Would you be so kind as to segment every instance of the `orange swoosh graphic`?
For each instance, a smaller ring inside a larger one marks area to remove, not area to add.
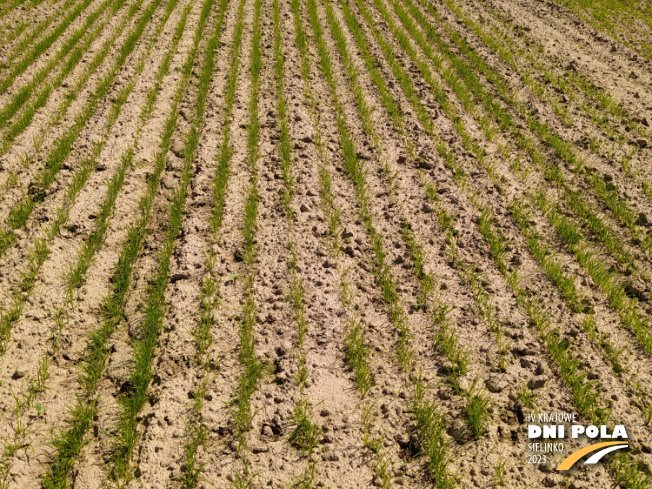
[[[610,446],[617,445],[623,445],[629,443],[625,441],[616,441],[614,442],[604,442],[590,445],[576,451],[562,461],[562,463],[555,469],[559,471],[568,470],[581,458],[585,455],[598,449]]]

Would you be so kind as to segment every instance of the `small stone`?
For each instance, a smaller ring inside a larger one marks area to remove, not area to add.
[[[507,387],[507,383],[502,379],[498,377],[493,377],[485,380],[485,385],[488,390],[493,393],[497,393],[503,391]]]
[[[181,273],[177,273],[173,274],[170,280],[172,284],[181,280],[186,280],[190,278],[190,274],[188,273],[183,272]]]
[[[450,393],[446,390],[444,389],[440,389],[437,394],[439,399],[442,400],[449,400],[451,397]]]
[[[183,144],[179,141],[175,141],[172,145],[172,151],[174,155],[180,158],[184,158],[185,156],[185,149]]]
[[[557,481],[555,479],[553,475],[548,475],[544,478],[543,483],[543,485],[546,487],[553,487],[557,485]]]
[[[262,435],[267,437],[271,437],[274,435],[273,432],[272,428],[268,425],[264,425],[262,431]]]
[[[624,285],[624,290],[627,295],[633,298],[635,298],[641,301],[646,301],[647,299],[645,291],[645,284],[641,281],[636,281],[626,282]]]
[[[638,215],[636,222],[637,225],[646,226],[647,226],[650,224],[648,220],[646,215],[642,212]]]
[[[269,447],[264,445],[259,445],[261,446],[256,446],[252,448],[252,452],[255,454],[268,452],[269,451]]]
[[[428,170],[432,169],[432,163],[424,159],[420,158],[417,161],[417,165],[416,163],[417,168]]]
[[[537,352],[528,344],[529,345],[524,345],[520,344],[522,345],[515,345],[512,349],[515,355],[522,357],[529,356],[535,356]]]
[[[327,461],[336,462],[340,460],[338,455],[334,453],[330,452],[332,453],[326,453],[322,454],[322,459],[323,461]]]
[[[532,379],[528,382],[528,388],[532,389],[533,390],[542,388],[545,386],[547,379],[544,377],[540,377],[542,378]]]
[[[449,427],[447,431],[450,436],[457,441],[461,441],[462,442],[468,440],[470,436],[470,433],[465,423],[458,419]]]
[[[239,245],[234,252],[234,258],[236,262],[242,262],[244,259],[245,255],[245,251],[243,247]]]
[[[275,351],[278,357],[282,357],[288,354],[288,347],[286,343],[281,343],[276,347]]]
[[[309,212],[310,210],[310,208],[305,204],[301,204],[300,208],[301,212]]]

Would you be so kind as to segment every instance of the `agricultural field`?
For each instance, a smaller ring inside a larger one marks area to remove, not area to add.
[[[360,488],[652,488],[652,3],[648,0],[43,0],[0,0],[0,488]],[[577,448],[608,439],[528,439],[528,422],[534,413],[571,413],[579,426],[626,427],[628,448],[612,452],[595,465],[580,463],[565,472],[555,468]],[[529,443],[560,441],[565,450],[531,451]]]

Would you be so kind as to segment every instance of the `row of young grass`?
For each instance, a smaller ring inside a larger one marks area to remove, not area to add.
[[[620,315],[623,323],[634,332],[644,348],[649,342],[646,323],[636,308],[636,301],[627,297],[624,287],[599,259],[587,247],[587,243],[582,243],[583,237],[573,228],[578,224],[573,222],[557,211],[549,212],[551,208],[546,202],[544,190],[540,188],[536,198],[531,199],[538,203],[543,213],[547,215],[553,227],[562,240],[567,243],[579,264],[585,268],[607,297],[609,302]],[[565,274],[561,266],[539,242],[540,237],[529,225],[527,221],[519,221],[522,232],[526,238],[529,248],[550,279],[560,290],[561,294],[568,302],[571,310],[576,313],[581,311],[584,307],[576,287],[574,278]],[[616,374],[624,373],[625,368],[619,357],[624,349],[616,349],[603,334],[597,342],[595,335],[595,326],[589,327],[591,321],[587,319],[581,321],[591,340],[601,348],[606,359]],[[635,403],[643,412],[644,418],[648,423],[652,414],[645,408],[648,395],[639,383],[630,382],[635,385],[636,399]]]
[[[468,44],[464,38],[458,35],[451,38],[477,70],[493,83],[505,103],[512,108],[525,123],[530,130],[544,145],[553,149],[555,153],[566,165],[569,171],[574,175],[574,179],[581,178],[588,187],[589,193],[610,210],[612,215],[628,230],[631,241],[648,253],[652,245],[652,237],[645,234],[639,213],[630,206],[629,202],[620,196],[622,192],[612,182],[608,182],[588,166],[584,158],[574,151],[572,144],[561,137],[552,128],[517,99],[512,92],[506,92],[507,85],[503,77],[490,67]],[[557,179],[557,175],[562,173],[562,167],[553,159],[552,164],[547,164],[537,151],[533,141],[524,134],[511,127],[511,131],[515,134],[514,138],[518,145],[530,154],[533,160],[546,171]],[[471,22],[453,2],[446,2],[447,6],[465,23]],[[430,4],[429,12],[433,14],[434,10]],[[485,106],[488,101],[481,97]],[[498,50],[499,57],[503,57]],[[486,41],[486,35],[482,41]]]
[[[565,300],[569,303],[569,309],[573,312],[592,343],[601,349],[606,360],[616,375],[626,376],[629,385],[634,395],[632,401],[642,412],[645,422],[649,424],[652,420],[652,409],[649,403],[649,392],[630,374],[627,360],[622,360],[622,354],[626,352],[626,347],[616,348],[606,333],[599,334],[595,318],[591,313],[580,315],[580,311],[576,310],[568,297],[581,297],[575,283],[575,279],[564,272],[561,263],[551,254],[542,234],[531,226],[531,206],[545,209],[544,214],[557,233],[569,238],[569,249],[578,262],[599,279],[598,285],[603,291],[606,283],[615,282],[613,275],[607,268],[599,255],[585,241],[574,222],[559,212],[555,203],[542,191],[534,200],[538,202],[529,202],[523,198],[512,201],[510,205],[510,211],[519,225],[533,255],[545,270],[551,281],[559,287]],[[623,303],[623,308],[627,307],[629,300],[620,287],[616,287],[613,294],[607,295],[611,303]],[[645,335],[648,331],[640,331],[639,334]]]
[[[532,323],[542,334],[542,338],[553,359],[558,366],[562,377],[574,391],[574,401],[580,413],[596,420],[603,414],[594,404],[598,394],[593,383],[585,381],[587,373],[581,370],[580,361],[565,348],[559,348],[561,342],[558,329],[550,327],[552,320],[550,315],[535,298],[529,298],[525,290],[521,290],[522,299],[529,299],[522,304]],[[498,231],[489,210],[486,210],[478,193],[474,191],[472,182],[468,178],[464,169],[457,160],[456,156],[444,146],[440,139],[433,136],[435,144],[447,167],[452,172],[454,182],[470,199],[481,215],[479,228],[494,256],[497,268],[506,278],[508,283],[513,290],[519,290],[517,270],[510,273],[506,257],[508,246],[504,237]],[[368,28],[381,45],[385,58],[397,76],[402,90],[418,114],[426,110],[419,100],[411,96],[414,90],[414,85],[404,69],[396,63],[391,62],[397,58],[394,50],[382,37],[365,5],[359,2],[358,7]]]
[[[7,221],[8,228],[0,230],[0,256],[4,255],[17,241],[17,237],[14,231],[23,228],[35,208],[44,201],[48,191],[68,157],[74,149],[74,144],[88,123],[98,110],[99,104],[109,92],[127,59],[136,46],[155,10],[162,0],[156,0],[146,9],[134,29],[125,40],[113,65],[99,82],[73,123],[56,142],[45,159],[44,167],[36,176],[26,195],[11,207]],[[117,95],[114,102],[121,106],[133,85],[126,87]],[[87,160],[95,158],[103,146],[105,138],[102,143],[94,145],[91,149],[91,155]],[[115,110],[109,114],[109,119],[115,122],[116,114]]]
[[[33,46],[9,69],[7,74],[0,79],[0,94],[6,93],[17,77],[23,73],[34,61],[49,49],[52,45],[68,28],[92,2],[92,0],[85,0],[75,6],[72,10],[68,11],[66,15],[62,20],[48,35]],[[63,58],[76,43],[84,31],[78,31],[69,39],[73,42],[65,42],[63,45],[41,71],[45,72],[46,76]],[[89,14],[87,18],[97,17],[106,7],[112,3],[112,0],[106,0],[101,3],[99,7]]]
[[[639,272],[638,266],[634,261],[633,255],[625,246],[599,215],[582,197],[580,193],[572,189],[559,172],[553,173],[549,172],[545,175],[547,180],[554,181],[562,189],[565,200],[591,230],[605,245],[609,252],[613,254],[620,264],[624,264],[630,272]],[[635,308],[627,307],[628,314],[624,316],[626,327],[638,332],[638,336],[643,345],[647,345],[646,335],[641,336],[644,326]],[[571,303],[573,310],[578,310],[582,308],[580,298],[572,293],[574,289],[570,280],[554,280],[561,288],[562,292]],[[624,294],[623,284],[610,279],[606,281],[598,281],[603,285],[608,296],[619,297]],[[529,155],[538,162],[543,162],[543,157],[532,145],[528,143]],[[495,110],[501,114],[494,119],[498,121],[509,120],[509,115],[504,113],[501,108]],[[613,306],[620,308],[631,305],[630,300],[625,304],[621,299],[617,301],[610,301]],[[517,129],[511,132],[518,141],[523,141],[527,138],[520,134]],[[476,89],[473,93],[479,93],[487,103],[492,103],[481,89]],[[598,275],[589,269],[589,273],[598,279]],[[513,128],[510,123],[502,127]],[[505,148],[504,154],[508,153]]]
[[[117,171],[108,183],[106,196],[96,213],[96,226],[83,243],[77,255],[76,262],[71,265],[66,275],[66,294],[68,302],[72,305],[75,291],[79,290],[87,278],[87,273],[93,262],[93,258],[103,245],[115,208],[116,201],[128,175],[133,167],[134,149],[138,146],[139,136],[142,128],[149,119],[152,113],[152,109],[161,91],[163,78],[169,73],[171,60],[183,33],[191,6],[189,4],[183,11],[180,21],[176,27],[170,44],[156,74],[155,82],[147,92],[146,101],[142,107],[134,141],[130,147],[123,152],[120,159],[121,163]],[[162,21],[159,25],[153,39],[138,65],[137,73],[141,72],[155,42],[159,37],[171,14],[178,4],[178,0],[171,0],[167,5]]]
[[[280,199],[283,206],[288,227],[286,239],[289,258],[287,263],[290,274],[290,289],[287,297],[292,309],[292,313],[297,332],[295,344],[297,352],[295,356],[298,363],[298,371],[296,382],[303,394],[309,377],[306,359],[307,355],[305,340],[309,326],[306,317],[306,308],[305,299],[306,287],[298,269],[297,238],[294,230],[295,214],[292,204],[296,192],[292,153],[293,144],[290,135],[288,117],[288,107],[285,92],[285,57],[283,49],[280,0],[273,0],[274,45],[274,72],[276,84],[276,104],[280,133],[277,149],[279,154],[283,186],[280,192]],[[294,410],[294,420],[296,425],[289,438],[289,443],[307,458],[307,465],[301,478],[293,484],[295,488],[311,488],[316,477],[319,451],[315,451],[319,443],[322,430],[313,420],[310,402],[306,395],[296,402]]]
[[[126,240],[123,244],[112,279],[112,291],[102,300],[102,325],[90,334],[79,380],[81,392],[77,396],[76,404],[71,408],[66,426],[55,435],[51,443],[55,450],[48,465],[48,471],[43,477],[43,486],[47,488],[58,488],[67,487],[67,479],[84,444],[84,439],[91,427],[100,408],[98,388],[111,353],[108,343],[113,333],[123,320],[134,267],[141,251],[161,177],[167,163],[167,157],[171,144],[171,140],[176,128],[180,105],[189,85],[190,78],[201,39],[212,5],[212,0],[204,0],[191,47],[182,66],[182,75],[175,90],[170,113],[166,120],[158,150],[155,154],[153,171],[147,181],[147,190],[139,202],[140,215],[133,225],[128,228]],[[183,33],[186,19],[185,15],[181,18],[176,33]]]
[[[38,37],[48,30],[50,25],[61,18],[77,0],[62,0],[56,7],[55,11],[48,14],[39,22],[31,22],[25,19],[20,20],[8,33],[6,28],[0,40],[0,50],[17,39],[19,39],[13,46],[7,48],[7,53],[0,65],[0,74],[4,72],[11,64],[11,62],[17,60],[21,54],[25,52]],[[27,29],[31,23],[31,29]],[[24,37],[20,38],[23,33]]]
[[[244,7],[244,0],[240,3],[234,36],[229,55],[230,67],[224,100],[223,140],[217,154],[218,165],[213,181],[212,201],[213,201],[210,223],[209,249],[206,253],[205,272],[200,284],[200,317],[192,332],[195,348],[195,359],[201,371],[199,380],[194,389],[193,401],[186,424],[188,431],[188,440],[185,447],[183,486],[188,489],[195,487],[202,479],[202,475],[205,465],[198,462],[199,447],[206,449],[206,426],[202,416],[203,404],[213,371],[219,367],[211,360],[209,350],[212,343],[212,332],[216,325],[214,315],[219,299],[219,288],[214,269],[217,258],[216,250],[223,221],[227,189],[230,175],[230,163],[232,152],[229,135],[233,120],[233,106],[235,98],[237,77],[240,58],[239,54],[242,36]],[[208,68],[206,64],[204,72],[207,76]],[[218,47],[217,41],[212,49]]]
[[[560,281],[562,282],[562,285],[571,285],[569,281],[564,277],[562,280],[555,280],[557,274],[553,273],[553,271],[559,272],[561,275],[561,270],[557,269],[553,270],[550,266],[554,262],[548,261],[542,264],[543,267],[554,282],[558,285]],[[453,89],[454,89],[460,86],[453,83]],[[498,251],[501,247],[496,245]],[[409,29],[411,33],[412,33],[412,29]],[[449,78],[453,78],[449,74]],[[384,18],[388,18],[385,15]],[[567,289],[570,289],[568,286]],[[562,291],[563,294],[563,288]],[[504,255],[504,250],[503,253]]]
[[[148,399],[147,391],[153,375],[152,366],[163,325],[166,310],[165,295],[170,264],[180,230],[186,200],[189,190],[190,180],[193,173],[195,153],[198,145],[206,106],[206,99],[212,78],[215,59],[215,53],[221,38],[228,0],[221,0],[216,16],[214,30],[205,47],[205,54],[200,74],[191,126],[185,136],[186,143],[183,150],[184,162],[179,184],[172,197],[164,241],[158,252],[157,260],[158,268],[152,281],[149,283],[144,307],[145,317],[138,327],[138,340],[134,343],[133,364],[129,377],[132,387],[127,395],[119,399],[120,409],[119,421],[117,429],[118,433],[113,455],[114,469],[111,476],[118,485],[121,479],[130,479],[130,461],[138,438],[139,414]],[[209,17],[211,5],[207,5],[199,22],[205,23]],[[187,483],[195,481],[199,474],[194,469],[191,473],[187,473]],[[188,65],[188,71],[192,73],[192,65]]]
[[[67,278],[68,307],[64,306],[57,308],[54,316],[55,326],[52,331],[52,348],[39,360],[39,366],[36,376],[28,382],[26,391],[16,396],[15,421],[16,428],[12,441],[4,443],[0,463],[0,473],[3,480],[7,480],[11,466],[12,458],[17,452],[19,448],[29,446],[25,436],[28,432],[25,417],[34,406],[38,395],[45,391],[47,387],[49,358],[57,352],[59,348],[58,340],[66,324],[70,308],[74,307],[71,297],[73,288],[79,288],[86,280],[86,274],[80,274],[74,282],[70,275]],[[132,168],[133,162],[133,148],[129,148],[122,154],[120,167],[107,186],[107,194],[104,201],[99,208],[97,224],[91,235],[84,243],[77,259],[77,263],[72,270],[77,270],[81,267],[88,268],[88,263],[95,252],[99,251],[103,243],[103,238],[109,224],[117,196],[124,182],[126,172]],[[174,50],[185,27],[186,20],[190,9],[185,8],[169,53],[168,58]],[[159,33],[178,1],[173,1],[167,7],[167,11],[163,23],[159,28]],[[159,73],[169,70],[169,61],[167,67],[163,64]],[[153,86],[150,90],[160,91],[160,87]],[[39,416],[41,410],[37,409]]]
[[[349,270],[341,262],[338,266],[339,282],[339,293],[342,307],[346,314],[344,330],[344,348],[345,360],[353,375],[353,381],[363,400],[359,408],[362,420],[363,442],[372,455],[372,466],[375,484],[383,488],[390,488],[393,475],[392,463],[384,447],[385,434],[375,424],[375,401],[365,399],[375,382],[371,361],[372,348],[367,339],[368,326],[360,314],[361,307],[356,301],[355,287],[349,277]],[[313,136],[319,168],[319,193],[322,210],[328,225],[328,233],[331,250],[335,258],[340,261],[342,245],[340,220],[342,209],[336,203],[332,181],[332,176],[328,168],[328,154],[320,122],[322,100],[318,100],[312,89],[311,68],[309,53],[308,37],[302,25],[299,0],[293,0],[292,5],[295,34],[295,43],[300,53],[302,78],[304,83],[304,94],[313,130]],[[310,465],[300,483],[305,487],[311,487],[315,476],[314,465]],[[310,448],[310,442],[306,446]]]
[[[486,22],[485,27],[474,21],[468,24],[463,20],[465,24],[480,37],[488,36],[491,44],[508,49],[505,54],[507,58],[517,63],[525,57],[532,67],[539,71],[545,81],[572,99],[577,89],[581,91],[586,98],[590,100],[593,105],[597,104],[602,112],[610,114],[614,119],[622,124],[630,124],[633,118],[627,109],[616,101],[612,94],[597,85],[581,72],[573,70],[565,70],[561,76],[556,74],[548,61],[544,59],[545,55],[543,46],[525,32],[524,28],[504,16],[492,6],[486,2],[482,2],[482,7],[489,17],[493,17],[503,26],[502,30],[491,22]],[[523,43],[517,44],[516,37],[521,39]],[[516,38],[509,33],[513,29]],[[514,64],[513,70],[519,65]]]
[[[468,191],[467,195],[480,214],[480,230],[489,246],[497,266],[514,291],[520,306],[524,308],[532,323],[538,331],[553,360],[558,366],[562,378],[572,389],[574,402],[580,413],[594,420],[606,419],[610,411],[609,407],[598,407],[599,394],[595,382],[586,382],[587,372],[581,368],[579,359],[569,349],[570,344],[562,339],[559,328],[553,326],[552,316],[538,299],[530,296],[527,289],[521,289],[518,283],[518,270],[515,266],[510,273],[506,260],[506,254],[511,244],[498,230],[488,207],[481,200],[478,193]],[[619,460],[611,466],[615,473],[617,481],[625,487],[639,487],[639,482],[646,479],[636,462],[626,458]],[[470,184],[462,168],[457,165],[451,153],[442,155],[447,166],[453,173],[454,180],[465,191],[470,190]],[[369,16],[365,15],[370,30],[375,30]],[[366,7],[359,2],[359,9],[364,12]],[[389,57],[385,54],[391,64],[394,56]],[[403,76],[407,76],[403,71]]]
[[[563,96],[572,103],[577,94],[582,94],[584,100],[580,102],[579,109],[595,125],[605,131],[609,139],[617,141],[619,147],[619,165],[614,165],[628,178],[634,180],[649,200],[652,200],[652,181],[644,174],[643,167],[632,168],[632,159],[635,153],[641,150],[636,146],[624,147],[625,143],[634,136],[634,130],[641,137],[649,136],[649,132],[621,105],[617,103],[611,94],[597,86],[577,70],[567,69],[560,77],[544,59],[544,47],[525,35],[525,31],[514,25],[518,36],[525,39],[524,47],[519,47],[515,39],[507,32],[495,32],[495,28],[490,32],[480,24],[454,6],[454,11],[467,28],[473,32],[513,70],[518,73],[522,80],[535,95],[550,102],[554,110],[558,113],[563,105],[558,99]],[[596,136],[584,139],[591,150],[596,152],[611,162],[618,162],[617,153],[613,149],[602,150],[607,141]],[[610,121],[610,114],[620,124],[626,126],[624,132],[619,130],[617,125]],[[538,73],[544,82],[537,81],[531,69]],[[447,27],[452,37],[459,37],[458,33]],[[491,15],[497,16],[496,12],[489,8]],[[498,18],[501,22],[508,24],[505,20]],[[555,91],[561,95],[555,96]]]
[[[624,0],[606,0],[598,2],[588,2],[580,0],[554,0],[559,4],[570,9],[582,19],[598,30],[605,32],[622,44],[635,50],[648,59],[652,59],[652,48],[650,48],[650,29],[652,29],[652,9],[649,4],[638,4]],[[646,26],[641,29],[637,24],[641,22]]]
[[[424,269],[425,252],[415,237],[406,219],[402,216],[402,235],[408,249],[422,292],[423,297],[432,298],[432,314],[439,329],[436,335],[436,341],[453,366],[450,377],[451,384],[457,394],[465,394],[471,399],[465,410],[465,416],[471,430],[475,435],[480,435],[484,432],[488,406],[487,399],[472,392],[464,393],[459,387],[458,378],[467,372],[469,359],[467,352],[460,348],[450,322],[446,320],[447,307],[439,304],[439,298],[433,297],[435,278]],[[452,260],[461,280],[471,287],[477,306],[477,313],[484,318],[495,336],[499,352],[499,364],[502,370],[506,370],[507,354],[510,345],[505,339],[505,334],[485,285],[478,272],[474,270],[474,265],[461,259],[455,244],[456,240],[452,216],[440,205],[437,216],[447,236],[447,242]],[[369,57],[368,49],[361,37],[362,33],[358,25],[352,17],[349,10],[345,8],[345,17],[358,42],[358,49],[362,52],[371,71],[377,70],[374,60]],[[343,42],[330,7],[326,8],[338,48],[343,48]],[[374,72],[372,78],[380,94],[385,94],[387,89],[382,78],[376,77]],[[351,72],[352,63],[345,53],[340,49],[340,53],[343,57],[352,82],[356,85],[355,77]],[[394,112],[395,128],[400,134],[400,128],[404,126],[401,114]],[[391,115],[393,107],[393,98],[382,96],[383,104]],[[436,187],[428,188],[429,195],[437,196]],[[423,182],[427,177],[421,172],[420,177]],[[359,86],[355,86],[354,92],[359,93]],[[371,140],[378,139],[372,135]],[[405,146],[410,147],[410,141]],[[368,124],[362,123],[366,128]]]
[[[396,280],[387,261],[387,255],[383,248],[383,238],[374,225],[374,221],[367,192],[366,170],[358,157],[338,95],[333,71],[314,1],[308,1],[308,8],[323,71],[330,87],[331,97],[336,110],[340,140],[344,155],[346,172],[354,185],[360,206],[359,215],[369,235],[374,252],[376,264],[374,272],[380,285],[382,298],[387,307],[391,322],[399,334],[398,359],[401,369],[409,376],[413,390],[412,410],[415,417],[417,430],[427,458],[428,471],[437,487],[451,487],[457,483],[457,478],[449,473],[448,466],[451,459],[445,434],[445,422],[443,417],[438,411],[434,402],[425,400],[426,387],[419,372],[414,376],[415,359],[414,352],[409,343],[409,327],[406,314],[398,296]],[[348,56],[342,43],[341,32],[333,21],[330,26],[335,27],[336,43],[344,49],[341,53],[351,81],[351,90],[356,96],[356,104],[362,117],[367,137],[372,141],[378,141],[371,120],[368,116],[372,108],[366,105],[353,64]],[[476,435],[482,435],[481,421],[476,415],[486,416],[487,400],[480,394],[469,392],[467,406],[470,424]],[[417,246],[413,235],[406,229],[406,241],[411,242],[415,251]],[[331,13],[330,20],[335,20]]]
[[[34,237],[34,252],[28,254],[28,265],[26,270],[21,273],[21,280],[12,293],[12,304],[7,308],[0,309],[0,351],[4,352],[14,323],[20,318],[23,305],[33,291],[41,267],[49,254],[49,245],[58,234],[67,221],[72,207],[81,190],[91,174],[97,168],[97,160],[108,139],[109,134],[130,94],[135,84],[135,77],[142,71],[143,63],[140,68],[118,93],[110,106],[106,124],[101,139],[93,145],[90,155],[85,158],[73,175],[72,180],[65,190],[63,201],[55,211],[56,218],[47,226],[45,238]],[[141,36],[145,27],[149,22],[155,10],[163,0],[155,0],[143,13],[138,24],[125,43],[122,48],[129,47],[132,51]],[[149,43],[150,49],[156,39],[154,36]],[[110,85],[100,87],[107,93]],[[116,76],[119,66],[111,72]],[[17,237],[12,234],[14,242]]]
[[[242,259],[244,264],[243,277],[243,291],[244,299],[239,322],[239,339],[238,358],[241,364],[241,370],[232,402],[231,414],[233,419],[234,434],[237,439],[237,455],[242,461],[242,469],[235,469],[233,476],[233,485],[237,488],[245,488],[253,486],[256,474],[251,471],[251,466],[247,453],[247,435],[251,429],[255,413],[251,407],[251,397],[257,389],[267,365],[257,357],[255,350],[255,327],[257,320],[257,306],[255,298],[255,282],[258,270],[255,264],[260,246],[257,239],[258,223],[258,210],[260,199],[258,188],[258,161],[260,157],[260,129],[259,114],[260,75],[263,66],[261,46],[261,0],[255,0],[252,30],[251,49],[249,62],[250,84],[248,107],[249,119],[247,126],[246,164],[249,168],[250,175],[245,197],[242,231],[243,243]]]
[[[43,97],[42,93],[52,89],[56,89],[81,59],[86,50],[109,22],[125,4],[126,0],[115,0],[103,4],[86,18],[84,23],[75,31],[58,52],[56,57],[33,76],[29,82],[15,91],[0,112],[0,131],[8,126],[12,117],[29,101],[33,93],[43,86],[45,88],[37,96],[38,100]],[[139,4],[135,2],[129,10],[129,19],[138,11]],[[109,13],[94,26],[96,22],[108,7]],[[56,76],[51,77],[52,69],[61,67]],[[3,140],[3,146],[8,144]]]
[[[602,291],[611,305],[619,314],[623,325],[633,332],[644,349],[649,352],[651,340],[647,331],[647,321],[638,309],[636,300],[628,297],[625,291],[624,277],[609,271],[593,254],[583,250],[591,242],[579,243],[585,239],[576,233],[567,231],[572,228],[567,218],[556,211],[551,224],[563,242],[569,246],[579,265],[587,272]],[[579,193],[569,189],[566,183],[555,176],[548,178],[557,182],[559,188],[563,188],[566,199],[581,218],[585,218],[589,228],[601,240],[620,263],[632,264],[632,258],[628,251],[597,214],[584,203]],[[578,312],[585,308],[580,296],[576,290],[573,278],[565,275],[559,264],[545,253],[536,252],[535,255],[553,282],[559,287],[562,294],[568,301],[572,310]],[[618,356],[618,351],[603,337],[599,343],[610,364],[618,371],[622,369]],[[548,214],[548,209],[545,201],[534,197],[533,201],[538,203],[543,213]],[[526,235],[531,250],[539,247],[532,240],[532,236]],[[533,196],[540,195],[545,189],[533,190]],[[648,419],[650,415],[644,411],[645,418]],[[534,154],[541,160],[539,153]]]
[[[340,220],[342,212],[342,208],[336,204],[335,196],[333,191],[332,176],[328,168],[328,155],[324,137],[321,129],[320,114],[320,102],[312,91],[311,82],[311,65],[309,57],[309,49],[308,38],[301,21],[301,11],[299,0],[293,0],[292,5],[295,34],[295,42],[301,56],[301,68],[304,85],[304,93],[314,133],[313,140],[316,149],[319,168],[320,194],[322,209],[327,221],[332,251],[336,258],[339,257],[342,245]],[[373,384],[373,377],[369,363],[371,352],[370,348],[365,339],[367,332],[363,322],[356,314],[350,313],[350,317],[347,321],[345,337],[346,360],[354,374],[354,382],[364,398]],[[343,306],[347,309],[351,302],[353,296],[351,292],[352,284],[348,281],[345,272],[340,274],[340,286]]]
[[[32,80],[29,85],[23,88],[38,87],[43,85],[32,100],[22,96],[23,89],[17,94],[9,105],[5,106],[0,117],[0,129],[6,128],[3,133],[0,154],[5,154],[12,146],[17,137],[30,125],[35,115],[47,102],[51,93],[62,85],[65,79],[82,60],[83,56],[108,23],[111,16],[101,23],[86,37],[83,43],[75,48],[57,75],[46,83],[41,84],[36,80]],[[48,126],[54,125],[57,117],[61,117],[76,98],[79,92],[89,78],[101,64],[130,21],[140,8],[143,3],[139,1],[131,5],[125,16],[97,52],[80,77],[74,80],[73,86],[67,90],[63,97],[57,112],[49,117]],[[124,2],[120,1],[112,7],[113,16],[117,12],[115,7]],[[36,135],[33,140],[35,148],[38,144],[38,138]],[[19,111],[19,106],[26,103],[23,109]],[[14,120],[9,119],[15,115]]]

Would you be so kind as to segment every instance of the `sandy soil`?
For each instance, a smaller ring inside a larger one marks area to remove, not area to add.
[[[233,53],[240,0],[228,1],[201,123],[194,118],[208,40],[215,28],[219,2],[213,2],[202,38],[195,38],[204,0],[179,0],[166,16],[170,0],[161,1],[107,91],[79,133],[53,183],[20,229],[9,226],[12,212],[35,187],[49,157],[113,68],[149,1],[115,34],[135,0],[128,0],[117,12],[103,11],[92,26],[104,25],[70,74],[50,94],[29,125],[0,158],[0,229],[16,238],[0,256],[0,323],[5,332],[0,359],[0,487],[38,487],[53,467],[59,434],[72,432],[75,400],[91,401],[80,380],[93,334],[103,323],[119,260],[131,231],[144,213],[143,203],[160,153],[165,163],[145,224],[143,244],[134,260],[121,322],[108,340],[106,360],[96,392],[98,408],[65,475],[67,488],[125,487],[450,487],[435,475],[438,467],[456,487],[629,487],[634,476],[651,486],[652,351],[630,322],[635,315],[649,329],[652,256],[649,241],[652,218],[652,78],[650,61],[554,2],[366,0],[371,26],[356,1],[347,3],[367,50],[360,49],[340,1],[317,2],[316,17],[323,31],[333,88],[324,72],[306,1],[300,1],[297,20],[290,0],[278,0],[294,192],[288,217],[283,202],[273,0],[261,0],[261,71],[258,106],[256,255],[251,265],[243,260],[245,206],[251,183],[249,133],[254,0],[244,0],[240,51]],[[545,336],[536,327],[524,299],[539,300],[582,376],[580,383],[595,388],[594,407],[606,408],[605,425],[625,425],[631,446],[622,460],[612,453],[595,466],[581,464],[566,473],[554,468],[574,450],[599,440],[565,438],[562,453],[547,453],[546,463],[531,463],[527,432],[526,413],[578,413],[578,424],[592,424]],[[114,478],[122,398],[131,394],[134,351],[169,224],[170,205],[182,183],[187,133],[198,124],[199,136],[180,233],[176,240],[165,290],[165,309],[145,405],[137,415],[137,436],[126,477]],[[251,273],[256,316],[254,349],[265,370],[250,394],[251,426],[239,433],[234,418],[243,368],[240,352],[247,275]],[[90,258],[81,286],[68,297],[68,275],[98,225],[99,211],[128,151],[134,152],[108,219],[105,234]],[[548,208],[539,204],[544,193],[581,234],[583,250],[590,250],[628,300],[625,310],[554,225]],[[418,401],[433,406],[440,417],[447,463],[437,465],[429,455],[415,411],[417,378],[427,387]],[[48,83],[34,77],[101,2],[96,0],[0,96],[1,110],[24,85]],[[355,318],[363,326],[373,384],[363,396],[356,383],[347,346],[348,327]],[[206,361],[198,361],[196,336],[206,278],[215,278],[217,289]],[[404,318],[412,362],[407,371],[396,353],[402,337],[380,279],[378,244]],[[446,306],[448,327],[469,361],[467,371],[453,382],[451,360],[438,341],[437,306]],[[219,150],[226,136],[231,150],[222,224],[214,236],[211,226]],[[359,192],[348,175],[341,130],[346,129],[361,164],[373,236],[363,216]],[[296,448],[297,411],[304,403],[318,440],[310,453]],[[296,278],[302,282],[307,331],[301,347],[293,299],[292,249],[296,257]],[[499,266],[482,224],[487,214],[506,242],[504,270]],[[473,397],[487,401],[481,435],[473,434],[467,407]],[[30,9],[30,26],[61,13],[62,2],[42,2]],[[68,191],[96,144],[103,144],[93,167],[71,202]],[[543,126],[565,144],[581,168],[565,161],[535,128]],[[331,176],[332,204],[341,211],[336,235],[332,235],[323,175]],[[1,79],[16,60],[7,57],[30,31],[0,46]],[[238,65],[231,123],[227,124],[226,94],[234,55]],[[553,261],[581,299],[579,309],[549,270]],[[89,76],[57,123],[50,124],[77,79]],[[481,100],[485,93],[514,124],[502,128]],[[515,219],[513,203],[523,201],[531,208],[526,231]],[[96,53],[114,37],[107,56],[92,74],[85,71]],[[421,249],[423,270],[434,286],[427,291],[414,259],[413,242]],[[18,26],[19,8],[0,19],[2,33]],[[198,425],[205,431],[191,465],[188,455]],[[306,33],[307,57],[296,43],[296,19]],[[348,59],[342,57],[330,21],[339,24]],[[129,93],[115,120],[110,111],[124,88]],[[410,13],[411,31],[401,16],[411,6],[427,24],[425,28]],[[48,256],[34,269],[34,247],[44,245]],[[198,46],[188,80],[182,74],[195,42]],[[378,79],[400,115],[389,113]],[[170,44],[185,14],[187,19],[177,46]],[[206,390],[199,414],[195,396],[205,381]],[[368,122],[360,109],[360,100],[373,109]],[[443,155],[450,154],[459,167],[457,175]],[[308,380],[296,381],[304,360]],[[549,178],[554,165],[564,186]],[[533,253],[533,232],[544,253]],[[61,220],[60,232],[51,235],[50,225]],[[428,38],[432,51],[424,50],[418,40]],[[22,285],[32,269],[34,287]],[[442,51],[430,37],[438,36],[447,48]],[[484,62],[480,69],[466,48]],[[149,99],[153,111],[141,117]],[[517,287],[508,277],[517,269]]]

